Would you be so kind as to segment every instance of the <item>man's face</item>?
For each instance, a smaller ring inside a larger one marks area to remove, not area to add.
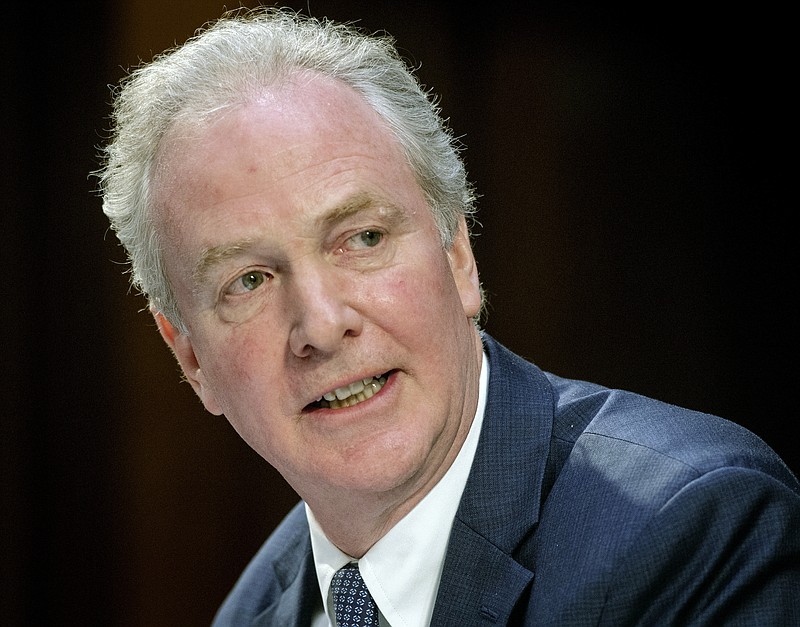
[[[177,126],[164,141],[155,185],[156,219],[164,238],[165,264],[189,333],[183,335],[157,315],[162,334],[175,351],[185,374],[210,412],[224,413],[239,434],[313,506],[340,493],[392,493],[402,502],[439,479],[463,440],[476,407],[481,342],[470,320],[480,309],[478,279],[464,226],[451,250],[444,251],[429,208],[393,136],[381,124],[376,114],[351,89],[327,79],[306,77],[289,86],[265,94],[261,100],[225,112],[201,128]],[[352,397],[344,392],[349,385],[355,391],[366,388]]]

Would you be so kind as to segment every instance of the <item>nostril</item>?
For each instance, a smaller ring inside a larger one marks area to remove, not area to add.
[[[334,353],[339,349],[344,338],[353,338],[360,335],[363,322],[359,314],[347,305],[341,303],[334,306],[325,307],[319,306],[304,308],[295,324],[291,329],[289,339],[292,352],[299,357],[307,357],[316,353],[325,354]]]

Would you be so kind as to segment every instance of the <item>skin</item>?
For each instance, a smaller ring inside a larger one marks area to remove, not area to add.
[[[482,345],[472,320],[481,306],[478,276],[464,220],[452,247],[445,251],[424,197],[396,141],[369,106],[349,87],[321,76],[299,76],[288,84],[262,92],[260,98],[225,111],[201,126],[176,126],[164,139],[155,178],[155,220],[165,240],[165,264],[188,332],[182,333],[158,312],[153,312],[160,331],[208,412],[224,414],[243,439],[283,475],[313,511],[329,538],[346,553],[358,558],[419,501],[447,471],[464,441],[476,409]],[[327,392],[360,379],[389,372],[387,384],[369,400],[341,409],[319,408],[313,403]]]

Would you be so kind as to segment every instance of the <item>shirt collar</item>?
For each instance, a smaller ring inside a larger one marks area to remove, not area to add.
[[[480,377],[478,403],[475,416],[466,439],[459,453],[448,471],[426,496],[358,561],[361,573],[385,621],[394,627],[422,625],[429,624],[435,601],[451,528],[472,464],[480,435],[486,401],[488,382],[488,359],[484,353]],[[353,559],[341,551],[327,539],[307,504],[306,509],[318,581],[326,614],[332,617],[332,602],[330,598],[330,583],[335,572]]]

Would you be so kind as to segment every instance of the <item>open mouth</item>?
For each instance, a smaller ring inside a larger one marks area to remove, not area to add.
[[[327,393],[306,407],[307,411],[321,408],[338,409],[352,406],[367,400],[380,391],[385,384],[391,372],[388,372],[383,374],[363,379],[339,388]]]

